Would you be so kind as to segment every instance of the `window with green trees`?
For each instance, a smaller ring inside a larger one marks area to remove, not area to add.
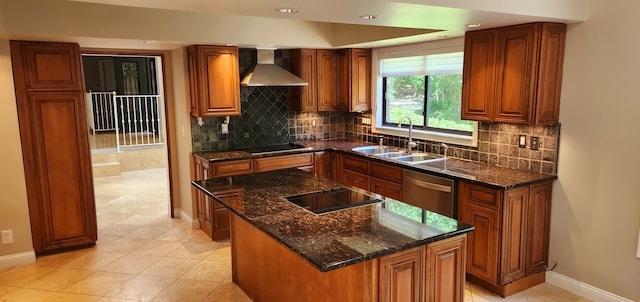
[[[436,131],[456,133],[466,135],[471,135],[473,130],[473,122],[461,120],[462,68],[462,62],[463,52],[396,58],[382,60],[383,90],[383,108],[384,124],[396,126],[404,115],[410,117],[415,127]],[[401,124],[409,125],[406,118]]]

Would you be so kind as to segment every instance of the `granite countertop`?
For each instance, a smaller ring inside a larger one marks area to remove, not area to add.
[[[337,182],[295,169],[268,172],[229,177],[216,178],[192,182],[196,187],[213,197],[237,215],[287,247],[323,272],[365,261],[462,234],[473,230],[473,227],[451,218],[434,213],[428,212],[429,221],[424,225],[387,210],[385,201],[317,215],[288,201],[282,197],[303,193],[345,187]],[[358,191],[373,194],[356,188],[350,188]]]
[[[445,160],[419,164],[409,164],[352,151],[351,148],[374,144],[365,142],[342,140],[327,140],[329,141],[296,142],[308,148],[300,150],[293,150],[283,153],[256,156],[246,152],[234,151],[194,152],[195,156],[212,162],[239,159],[247,159],[268,156],[327,150],[334,150],[349,154],[368,158],[377,161],[416,171],[457,180],[464,180],[469,182],[506,190],[532,184],[550,181],[557,179],[556,175],[536,173],[497,166],[466,160],[451,158]]]

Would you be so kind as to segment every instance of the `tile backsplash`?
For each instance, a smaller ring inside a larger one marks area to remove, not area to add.
[[[229,117],[229,132],[222,135],[221,126],[225,121],[223,117],[203,118],[203,126],[198,125],[196,117],[191,118],[193,151],[212,151],[232,149],[251,146],[280,144],[289,142],[340,139],[346,139],[358,141],[377,142],[378,135],[371,132],[371,126],[362,124],[362,118],[371,118],[371,113],[322,112],[302,113],[289,111],[289,87],[240,87],[242,115]],[[479,123],[478,147],[471,147],[449,144],[448,156],[517,169],[548,174],[557,174],[557,168],[560,132],[560,125],[535,126],[483,123]],[[240,71],[243,75],[256,59],[256,51],[251,49],[239,49]],[[420,151],[443,154],[444,150],[440,143],[416,139]],[[401,147],[406,147],[407,138],[384,135],[385,144]],[[288,50],[275,51],[275,63],[285,68],[288,66]],[[539,150],[530,150],[529,143],[532,136],[541,137]],[[518,148],[518,134],[527,134],[527,148]]]
[[[498,124],[479,122],[478,147],[471,147],[449,144],[447,156],[522,170],[548,174],[557,174],[557,168],[560,132],[560,124],[541,126]],[[378,142],[378,134],[372,133],[371,126],[362,124],[362,118],[372,118],[370,113],[354,114],[347,120],[345,138],[359,141]],[[437,142],[415,139],[419,151],[443,154],[445,149]],[[388,135],[384,135],[385,144],[406,148],[407,138]],[[540,138],[539,150],[530,150],[530,140],[533,135]],[[520,148],[518,144],[519,134],[525,134],[527,138],[527,148]]]

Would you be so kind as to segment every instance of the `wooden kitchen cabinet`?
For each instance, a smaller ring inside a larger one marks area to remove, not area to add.
[[[464,287],[462,286],[465,282],[465,269],[466,239],[463,235],[451,238],[427,246],[426,253],[426,266],[425,279],[429,281],[425,288],[425,301],[429,302],[452,301],[464,301]]]
[[[191,102],[191,116],[206,117],[240,115],[240,82],[238,56],[238,52],[237,47],[194,45],[187,48],[189,77],[189,83]]]
[[[37,255],[47,254],[94,245],[97,239],[97,226],[90,151],[89,146],[80,52],[78,44],[62,43],[11,41],[10,45],[25,173],[31,231],[34,250]]]
[[[506,190],[501,190],[460,181],[458,185],[458,220],[473,225],[476,229],[469,235],[466,268],[468,279],[504,297],[544,282],[545,278],[544,273],[548,260],[551,195],[552,182],[538,184]]]
[[[416,302],[423,301],[423,290],[425,281],[425,268],[424,264],[425,258],[425,247],[419,247],[380,258],[379,265],[380,263],[379,301],[384,302]]]
[[[332,111],[336,111],[337,87],[337,50],[295,49],[290,51],[290,71],[308,82],[309,86],[294,87],[290,88],[291,96],[291,102],[290,109],[293,111],[305,112]]]
[[[365,190],[370,190],[369,159],[343,154],[341,160],[341,165],[340,182],[349,185],[361,188]]]
[[[371,49],[340,49],[338,52],[338,85],[336,109],[340,111],[358,112],[371,111]]]
[[[519,25],[469,32],[465,34],[465,48],[463,72],[462,119],[481,121],[535,125],[556,124],[559,118],[559,107],[566,29],[566,24],[554,23],[530,23]]]
[[[301,153],[299,154],[285,155],[269,157],[259,158],[254,159],[254,172],[262,172],[285,169],[295,167],[302,167],[313,166],[313,153]]]
[[[398,167],[382,163],[371,161],[370,164],[370,191],[391,198],[398,200],[402,200],[403,182],[403,169]]]
[[[339,176],[338,157],[338,152],[328,151],[320,151],[314,153],[314,173],[319,176],[335,180],[338,180]]]

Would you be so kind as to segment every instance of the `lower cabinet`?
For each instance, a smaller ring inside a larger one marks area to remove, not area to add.
[[[466,236],[463,235],[447,239],[416,248],[380,258],[379,267],[379,302],[401,302],[426,301],[430,302],[459,301],[464,301],[465,263]]]
[[[403,173],[403,169],[395,166],[359,157],[348,155],[343,155],[341,162],[340,177],[339,181],[345,184],[358,187],[393,199],[402,200]]]
[[[314,153],[303,153],[250,159],[244,159],[216,162],[210,162],[197,156],[193,156],[194,173],[194,180],[202,180],[217,177],[221,177],[248,174],[296,167],[313,170],[314,159]],[[194,195],[196,206],[196,214],[199,224],[199,228],[209,237],[214,241],[223,240],[230,238],[229,210],[202,191],[194,188]],[[213,192],[219,198],[229,198],[237,194],[237,192],[226,192]]]
[[[547,266],[552,182],[548,182],[509,190],[500,190],[462,181],[458,185],[458,220],[473,225],[476,229],[468,235],[468,248],[466,269],[469,280],[495,292],[503,297],[544,282],[544,272]]]

